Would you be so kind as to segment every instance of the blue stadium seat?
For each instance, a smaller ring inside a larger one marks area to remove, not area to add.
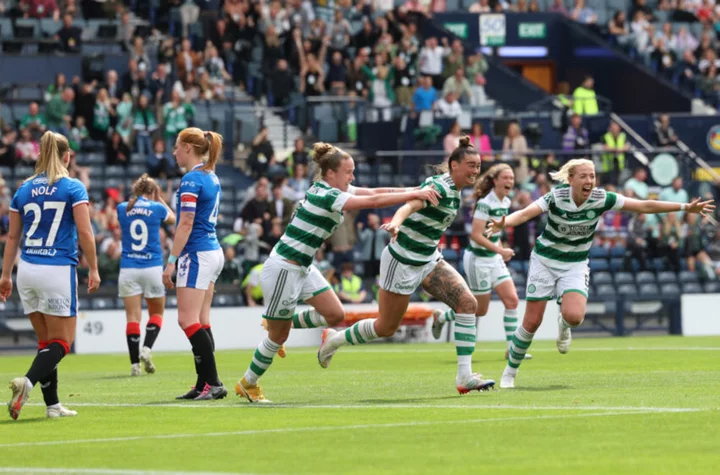
[[[649,271],[643,271],[636,274],[636,281],[639,285],[649,283],[655,283],[656,279],[654,273]]]
[[[512,279],[516,287],[516,288],[520,288],[525,287],[526,283],[525,276],[521,274],[512,274]]]
[[[624,258],[611,258],[610,261],[610,270],[613,272],[618,272],[622,270],[624,265]]]
[[[123,178],[128,174],[125,168],[121,166],[109,166],[105,168],[105,174],[106,178]]]
[[[621,285],[628,284],[633,284],[635,281],[634,277],[631,273],[627,272],[619,272],[615,274],[615,284],[619,286]]]
[[[671,283],[676,284],[677,282],[677,277],[675,273],[673,272],[668,271],[658,272],[657,279],[658,283],[661,284]]]
[[[605,284],[597,286],[595,292],[598,297],[603,297],[614,296],[616,293],[614,286],[610,284]]]
[[[618,285],[617,292],[618,294],[625,295],[637,295],[638,291],[637,287],[633,284],[624,284],[619,286]]]
[[[611,249],[611,253],[610,253],[612,258],[623,258],[625,255],[626,250],[624,246],[616,246],[612,248]]]
[[[653,269],[654,269],[658,272],[663,272],[666,267],[666,260],[663,258],[656,258],[652,260],[651,265]]]
[[[682,286],[682,293],[689,294],[694,294],[703,293],[703,288],[700,283],[694,282],[691,282],[687,283],[683,283]],[[672,284],[667,284],[670,285]]]
[[[659,290],[658,286],[654,283],[646,283],[641,285],[640,286],[640,295],[647,296],[647,295],[651,295],[655,296],[659,294]]]
[[[589,265],[591,271],[608,271],[610,267],[608,262],[607,259],[591,259]]]
[[[590,259],[601,258],[605,258],[609,257],[609,255],[608,250],[602,247],[592,247],[589,252],[589,255]]]
[[[700,281],[696,272],[688,271],[681,271],[679,275],[679,281],[684,284],[691,283],[696,283]]]
[[[591,279],[594,285],[598,286],[599,285],[612,284],[613,282],[612,275],[608,272],[598,272],[591,274]]]
[[[704,285],[704,289],[705,293],[719,293],[720,291],[720,283],[716,281],[711,281],[713,282],[706,282]]]
[[[680,289],[677,283],[667,283],[661,285],[661,293],[665,296],[671,296],[680,294]]]
[[[177,308],[177,297],[173,295],[168,295],[166,301],[166,306],[169,308]]]

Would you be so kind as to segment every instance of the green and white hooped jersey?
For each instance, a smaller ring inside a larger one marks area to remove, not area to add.
[[[625,200],[624,196],[601,189],[595,188],[588,199],[578,207],[572,199],[570,185],[561,185],[553,189],[548,193],[534,202],[543,210],[548,212],[548,220],[546,228],[536,241],[533,251],[544,265],[554,269],[563,270],[573,268],[576,264],[587,262],[598,222],[604,212],[613,209],[617,210],[623,207]]]
[[[345,204],[355,193],[356,188],[351,185],[346,193],[331,187],[324,181],[313,183],[306,193],[305,198],[298,205],[285,232],[271,252],[271,257],[279,257],[297,262],[303,267],[309,267],[312,263],[316,252],[343,221],[343,208]]]
[[[408,217],[401,226],[396,240],[390,243],[388,247],[390,253],[398,261],[406,265],[421,266],[436,259],[440,256],[438,245],[443,233],[454,221],[460,205],[460,192],[455,186],[449,174],[446,173],[427,178],[420,187],[423,188],[433,186],[441,195],[438,206],[427,206]]]
[[[477,201],[473,218],[484,221],[489,222],[491,218],[497,220],[508,214],[511,203],[511,199],[504,197],[501,201],[493,189],[489,194]],[[497,253],[491,251],[470,239],[468,250],[482,260],[490,262],[497,260]],[[497,232],[489,238],[491,242],[496,243],[500,240],[502,232]]]

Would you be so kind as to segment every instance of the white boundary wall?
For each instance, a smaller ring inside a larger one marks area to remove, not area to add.
[[[126,323],[124,312],[119,310],[80,312],[74,351],[80,354],[113,353],[122,353],[126,351],[125,327]],[[262,307],[226,307],[213,309],[211,315],[213,331],[217,349],[254,349],[265,335],[261,322]],[[720,335],[720,294],[698,294],[681,296],[683,336],[701,336]],[[184,334],[177,324],[177,310],[168,308],[165,315],[165,323],[155,346],[155,352],[190,351],[190,346]],[[504,341],[503,308],[501,301],[491,301],[488,315],[479,321],[477,341]],[[557,320],[560,308],[551,300],[547,306],[543,323],[536,334],[535,340],[555,340],[557,333]],[[287,347],[315,347],[319,345],[322,329],[292,329]],[[376,309],[376,305],[346,305],[346,311],[364,311]],[[429,331],[432,320],[428,319],[422,339],[427,342],[435,342]],[[518,308],[519,322],[524,312],[526,303],[521,300]],[[445,309],[445,305],[438,303],[428,303],[429,307]],[[447,341],[447,326],[439,342]],[[142,329],[149,318],[145,314],[142,324]]]
[[[720,294],[685,294],[681,296],[681,306],[682,332],[684,336],[720,336]]]
[[[79,312],[75,350],[77,354],[122,353],[127,351],[125,334],[126,324],[125,313],[120,310],[98,311]],[[217,349],[222,350],[255,348],[266,334],[261,325],[262,307],[226,307],[212,309],[211,316],[212,329]],[[165,314],[165,322],[154,348],[155,352],[180,351],[190,351],[190,345],[185,335],[178,325],[176,309],[168,309]],[[491,301],[488,315],[479,322],[478,341],[505,341],[504,329],[502,316],[504,309],[500,301]],[[292,329],[287,347],[317,347],[320,342],[322,329]],[[553,302],[548,302],[544,321],[536,335],[536,339],[556,339],[557,331],[558,306]],[[346,311],[364,311],[377,309],[377,305],[346,305]],[[432,319],[428,319],[423,339],[428,342],[435,342],[429,331]],[[520,322],[525,308],[525,301],[520,301],[518,312]],[[445,309],[445,305],[438,303],[428,303],[429,307]],[[440,342],[447,341],[447,325]],[[143,330],[148,318],[145,313],[141,326]]]

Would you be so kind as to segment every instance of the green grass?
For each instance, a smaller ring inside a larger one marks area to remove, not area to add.
[[[45,420],[40,388],[35,389],[19,420],[0,420],[0,473],[46,473],[39,470],[14,471],[10,467],[59,467],[71,469],[141,470],[267,474],[315,473],[559,473],[564,474],[715,473],[720,463],[720,338],[649,337],[617,339],[576,339],[568,356],[558,354],[552,342],[537,342],[530,348],[535,358],[522,364],[517,380],[518,389],[458,395],[454,387],[455,359],[452,345],[376,345],[341,349],[329,370],[320,369],[313,349],[290,349],[287,360],[278,359],[262,381],[267,396],[277,404],[262,407],[234,397],[234,382],[242,375],[251,357],[251,351],[220,352],[217,356],[221,377],[233,395],[227,399],[208,403],[176,402],[173,397],[186,391],[195,379],[190,354],[156,354],[157,374],[130,379],[127,356],[70,356],[60,365],[60,390],[62,403],[81,412],[75,419]],[[480,344],[474,358],[474,370],[498,380],[504,366],[502,344]],[[31,356],[0,357],[0,382],[25,373]]]

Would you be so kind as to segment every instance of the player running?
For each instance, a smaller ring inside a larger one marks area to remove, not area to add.
[[[499,220],[492,220],[488,233],[496,233],[507,227],[517,226],[535,218],[544,212],[548,212],[548,225],[537,239],[531,255],[527,286],[527,304],[522,325],[518,326],[512,338],[509,350],[510,355],[501,379],[500,388],[513,388],[518,369],[543,318],[547,302],[556,297],[561,307],[558,322],[557,349],[562,354],[568,353],[571,341],[571,330],[583,322],[586,310],[589,281],[588,257],[597,224],[603,213],[610,210],[618,210],[650,214],[683,211],[704,215],[714,209],[713,200],[702,201],[698,198],[689,203],[679,203],[633,199],[595,187],[596,181],[595,169],[592,161],[585,159],[572,159],[551,176],[559,185],[527,207]]]
[[[131,376],[139,376],[141,361],[146,372],[151,374],[155,372],[151,350],[162,326],[165,306],[165,290],[162,277],[163,269],[163,259],[160,238],[161,223],[174,224],[176,219],[175,215],[161,198],[159,188],[156,182],[145,173],[133,185],[131,199],[117,206],[118,218],[122,234],[122,253],[118,283],[119,297],[123,299],[127,320],[126,335],[131,364]],[[146,326],[146,334],[142,349],[140,349],[140,324],[142,317],[142,297],[146,300],[150,318]]]
[[[508,195],[512,192],[514,185],[514,175],[511,165],[499,164],[490,168],[476,183],[474,197],[477,201],[473,218],[473,223],[469,246],[464,253],[463,262],[468,284],[477,301],[476,317],[484,317],[487,313],[493,289],[499,296],[505,308],[503,320],[508,348],[513,334],[517,326],[517,316],[518,298],[514,283],[505,263],[515,255],[513,250],[502,246],[500,241],[501,233],[496,233],[489,237],[485,237],[484,233],[490,217],[499,217],[507,215],[511,204]],[[433,337],[439,340],[445,321],[455,321],[455,313],[451,308],[443,312],[436,309],[433,313],[434,320],[432,328]],[[509,358],[507,349],[504,358]],[[532,358],[528,353],[526,359]]]
[[[57,365],[69,352],[75,336],[77,309],[77,240],[89,265],[88,292],[94,292],[100,284],[94,236],[89,215],[87,191],[80,181],[68,177],[67,167],[70,161],[69,141],[59,133],[47,132],[41,138],[40,153],[34,174],[19,187],[12,200],[10,208],[10,227],[3,260],[2,275],[0,279],[0,297],[4,302],[11,295],[13,286],[11,276],[23,231],[25,235],[17,273],[17,286],[24,312],[29,317],[38,338],[38,353],[25,376],[13,379],[10,383],[12,397],[8,404],[10,417],[17,419],[35,384],[40,382],[48,418],[76,416],[77,412],[66,408],[59,402]]]
[[[328,282],[313,264],[313,257],[320,247],[343,221],[343,211],[389,207],[411,201],[438,203],[438,193],[432,189],[372,189],[358,188],[350,185],[354,178],[354,161],[347,153],[327,143],[316,143],[313,159],[317,165],[318,175],[294,214],[285,232],[272,251],[261,272],[261,283],[265,304],[263,318],[267,320],[268,336],[260,343],[244,376],[236,385],[236,393],[245,397],[251,402],[268,402],[257,382],[272,364],[273,359],[287,339],[291,328],[300,327],[336,325],[344,320],[345,314],[342,304]],[[293,314],[299,300],[303,300],[314,309],[301,315]]]
[[[163,276],[163,281],[167,289],[173,288],[172,278],[178,266],[177,281],[178,322],[192,345],[197,377],[195,386],[188,392],[175,399],[209,400],[224,398],[228,393],[218,377],[214,354],[214,344],[210,324],[210,313],[215,283],[224,266],[224,256],[215,231],[222,192],[219,180],[214,170],[222,149],[222,136],[214,132],[204,131],[193,127],[182,130],[176,141],[174,154],[179,166],[189,171],[183,176],[176,198],[179,219],[171,252]]]
[[[353,345],[367,343],[380,337],[391,337],[397,330],[406,312],[411,295],[420,285],[427,292],[446,304],[456,312],[455,337],[458,368],[456,379],[456,389],[462,394],[475,390],[483,390],[493,386],[495,381],[482,379],[480,374],[472,373],[471,361],[476,339],[476,299],[459,273],[443,259],[438,247],[440,238],[454,220],[460,205],[460,190],[475,183],[480,170],[480,157],[477,150],[471,145],[469,137],[463,137],[449,158],[447,167],[449,171],[426,179],[421,188],[433,187],[441,193],[440,203],[430,205],[420,200],[414,200],[401,207],[395,214],[391,222],[382,226],[393,236],[393,240],[382,253],[380,269],[379,318],[363,320],[340,332],[330,329],[324,330],[323,341],[318,352],[319,363],[324,368],[328,367],[335,352],[347,343]]]

